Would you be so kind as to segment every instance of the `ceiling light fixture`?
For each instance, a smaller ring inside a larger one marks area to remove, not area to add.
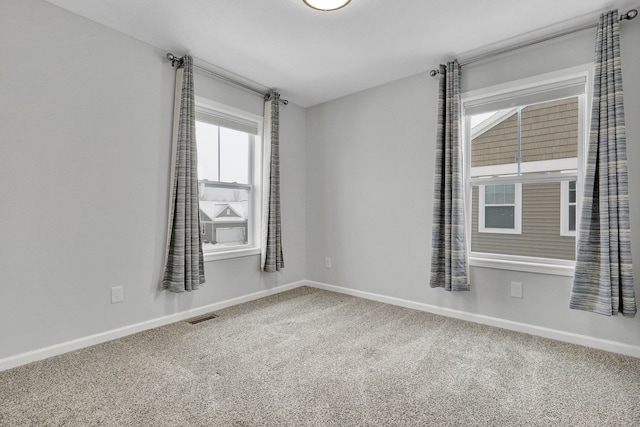
[[[324,11],[331,11],[339,9],[344,7],[349,4],[351,0],[303,0],[305,4],[314,9]]]

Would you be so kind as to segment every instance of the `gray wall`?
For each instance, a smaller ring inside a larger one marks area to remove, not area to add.
[[[428,286],[430,256],[437,91],[438,82],[424,73],[307,109],[307,279],[362,291],[543,327],[640,346],[640,318],[606,317],[568,309],[571,284],[571,277],[557,276],[473,267],[471,271],[472,291],[451,294]],[[585,32],[463,68],[463,92],[591,62],[593,58],[594,31]],[[636,47],[640,37],[640,26],[632,22],[621,24],[629,157],[631,165],[640,162],[640,121],[633,119],[640,116],[640,56]],[[640,170],[632,167],[629,172],[631,187],[632,232],[636,282],[640,282],[640,218],[640,200],[637,189],[640,184]],[[524,283],[524,297],[520,299],[509,298],[509,285],[512,280]],[[325,269],[325,257],[332,257],[333,269]],[[640,285],[636,285],[636,293],[640,295]]]
[[[0,359],[33,350],[263,290],[305,279],[305,110],[293,104],[281,108],[281,152],[283,239],[286,269],[277,274],[259,273],[259,255],[206,263],[207,282],[196,292],[177,294],[159,291],[165,238],[174,81],[174,71],[163,58],[165,52],[38,0],[2,0],[0,19],[0,51],[6,61],[0,69],[0,275]],[[197,75],[197,94],[262,115],[262,99],[252,94]],[[124,303],[110,304],[110,287],[124,285]]]

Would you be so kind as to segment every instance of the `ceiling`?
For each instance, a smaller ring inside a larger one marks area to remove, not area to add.
[[[617,7],[623,12],[634,3],[623,0],[354,0],[345,8],[331,12],[315,11],[298,0],[46,0],[53,4],[177,55],[190,54],[198,64],[264,88],[275,88],[287,99],[303,107],[307,107],[428,70],[453,57],[464,58],[495,48],[596,20],[601,12]]]

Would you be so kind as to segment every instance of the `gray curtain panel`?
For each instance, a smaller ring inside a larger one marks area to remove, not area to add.
[[[609,316],[621,313],[632,318],[636,312],[630,238],[628,181],[626,149],[625,122],[623,103],[621,62],[620,56],[618,12],[614,10],[601,16],[596,40],[593,103],[588,156],[575,272],[570,304],[570,308],[594,312]]]
[[[192,58],[184,55],[176,75],[176,99],[174,109],[174,126],[172,164],[172,183],[170,196],[168,234],[165,264],[162,281],[162,288],[175,292],[179,292],[195,290],[205,281],[203,255],[200,227],[197,167],[197,151],[195,125],[195,107]]]
[[[264,204],[265,216],[263,235],[262,268],[264,272],[276,272],[284,267],[282,244],[280,200],[280,168],[279,145],[279,111],[280,95],[276,92],[271,92],[266,96],[265,109],[265,142],[268,146],[264,153],[268,156],[268,171],[265,171],[265,177],[268,177],[268,183],[265,183],[266,199]]]
[[[460,66],[455,60],[445,65],[440,65],[440,81],[439,90],[435,174],[432,237],[432,251],[430,287],[441,287],[449,291],[469,291],[467,268],[463,182],[462,142],[461,135]]]

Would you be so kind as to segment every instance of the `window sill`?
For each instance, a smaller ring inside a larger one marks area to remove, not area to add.
[[[257,255],[261,254],[261,248],[249,247],[251,248],[242,248],[222,251],[216,252],[204,252],[204,261],[207,262],[248,256]]]
[[[520,235],[522,234],[520,229],[514,229],[486,228],[479,228],[478,231],[479,233],[498,234],[505,234]]]
[[[487,257],[483,256],[485,254],[477,254],[469,257],[469,266],[478,267],[533,273],[560,276],[573,277],[575,269],[575,261],[538,258],[515,257],[505,258],[495,258],[491,256]]]

